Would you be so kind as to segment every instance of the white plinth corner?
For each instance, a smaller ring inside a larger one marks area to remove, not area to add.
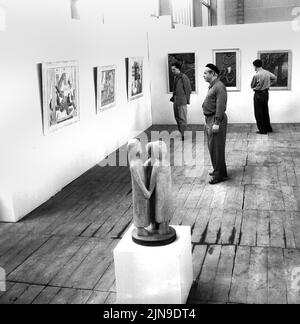
[[[169,245],[160,247],[147,247],[138,245],[132,241],[131,233],[135,226],[131,226],[115,249],[114,254],[115,274],[116,278],[117,300],[117,304],[186,304],[193,281],[192,249],[191,240],[191,228],[188,226],[173,226],[177,234],[177,240],[173,243]]]

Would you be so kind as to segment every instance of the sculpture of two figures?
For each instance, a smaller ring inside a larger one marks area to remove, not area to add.
[[[176,231],[169,225],[172,215],[172,191],[171,168],[167,158],[167,148],[165,143],[161,141],[154,142],[147,144],[146,148],[149,158],[145,163],[142,159],[142,146],[139,140],[135,139],[128,142],[127,150],[132,182],[133,208],[133,220],[135,227],[132,235],[134,242],[141,245],[156,246],[170,244],[176,240]]]

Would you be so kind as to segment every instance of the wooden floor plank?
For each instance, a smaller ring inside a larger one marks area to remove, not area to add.
[[[291,249],[297,248],[296,247],[295,237],[294,233],[293,218],[290,212],[284,212],[283,214],[282,212],[284,231],[286,244],[286,248]]]
[[[292,226],[292,228],[294,236],[295,244],[297,249],[300,249],[300,213],[298,212],[291,212],[290,214]]]
[[[94,291],[86,303],[89,304],[104,304],[108,297],[110,293],[108,292],[100,292]]]
[[[241,233],[242,231],[241,240],[241,245],[244,246],[256,246],[257,230],[257,211],[250,210],[246,210],[243,214],[243,219],[242,228]]]
[[[199,213],[196,221],[195,224],[192,235],[192,242],[195,243],[200,243],[202,239],[204,242],[205,236],[205,230],[206,230],[211,216],[212,210],[213,209],[204,208],[199,210]]]
[[[112,258],[112,253],[107,253],[109,246],[112,242],[111,240],[106,240],[99,243],[87,257],[73,273],[66,282],[66,286],[79,289],[94,289],[95,286],[109,266],[111,262]]]
[[[237,247],[233,274],[232,279],[232,283],[230,292],[229,297],[229,302],[234,303],[246,304],[247,302],[248,283],[249,279],[250,261],[251,251],[250,247]]]
[[[257,246],[262,247],[269,247],[271,243],[274,241],[274,236],[276,239],[276,234],[273,229],[273,236],[271,234],[271,238],[270,237],[270,212],[266,211],[258,211],[257,218]],[[272,237],[273,239],[273,241],[272,242]],[[270,243],[270,238],[271,240],[271,242]]]
[[[38,296],[34,299],[33,304],[43,304],[41,305],[49,304],[54,298],[58,293],[60,289],[59,287],[52,287],[48,286],[50,287],[45,287]]]
[[[229,295],[231,286],[233,267],[234,266],[235,248],[234,246],[223,246],[221,252],[220,260],[218,266],[216,277],[214,283],[212,298],[212,301],[217,302],[227,303],[229,300]]]
[[[27,288],[19,297],[15,304],[31,304],[35,299],[41,292],[45,287],[43,286],[31,285],[27,287]]]
[[[221,246],[212,246],[208,248],[208,249],[200,277],[198,282],[197,289],[195,290],[195,294],[192,299],[199,302],[204,302],[211,301],[212,297],[214,282],[216,277],[218,264],[219,262],[221,250]]]
[[[50,285],[57,286],[62,286],[67,287],[66,284],[67,281],[73,273],[80,265],[83,261],[99,243],[99,240],[95,239],[90,239],[85,242],[75,254],[58,272],[55,276],[50,282]]]
[[[246,185],[245,188],[245,194],[244,209],[247,210],[253,210],[257,209],[257,203],[256,190],[256,186],[250,185]]]
[[[252,247],[251,250],[249,277],[248,285],[247,302],[249,304],[266,304],[268,301],[268,284],[267,280],[268,274],[268,250],[265,248],[260,248]]]
[[[199,209],[188,209],[184,217],[183,218],[181,225],[184,226],[191,226],[189,227],[193,228],[198,217],[199,213]]]
[[[282,191],[285,208],[286,211],[296,211],[300,210],[298,208],[297,202],[294,195],[294,191],[292,187],[282,186],[281,189]]]
[[[105,304],[111,305],[116,303],[117,298],[117,294],[113,292],[110,292],[108,296],[105,301]]]
[[[218,236],[220,233],[221,226],[223,215],[223,210],[218,209],[214,209],[212,212],[208,226],[207,233],[206,237],[205,242],[209,244],[214,244],[218,243],[219,238]]]
[[[198,277],[199,277],[201,269],[202,269],[203,262],[205,258],[207,250],[207,246],[201,245],[196,245],[193,250],[193,278],[195,282]]]
[[[277,248],[272,248],[268,250],[268,304],[287,304],[287,290],[285,277],[285,273],[284,258],[283,249]]]
[[[114,262],[112,262],[104,273],[103,275],[96,286],[94,290],[99,291],[110,291],[115,281],[115,271]]]
[[[91,296],[93,292],[88,290],[76,290],[74,294],[68,299],[67,304],[74,304],[78,305],[82,304],[86,304],[86,303]]]
[[[271,221],[270,224],[271,236],[270,238],[272,247],[276,247],[285,248],[284,229],[283,220],[284,222],[284,215],[282,212],[278,212],[272,211],[270,214]]]
[[[59,291],[51,301],[50,304],[67,304],[69,299],[71,299],[74,295],[76,291],[73,289],[65,288],[61,288]]]
[[[293,250],[284,250],[284,260],[286,277],[287,295],[288,304],[300,304],[300,260],[300,251],[292,249]]]
[[[221,234],[220,243],[223,245],[234,244],[234,243],[236,232],[235,223],[236,225],[236,211],[230,211],[226,210],[228,211],[224,211],[221,226]]]
[[[17,283],[11,287],[8,291],[1,296],[0,300],[0,304],[11,304],[16,303],[18,299],[26,290],[30,286],[29,284]]]
[[[39,270],[34,278],[34,282],[39,284],[43,284],[45,285],[49,283],[55,276],[59,272],[61,268],[63,268],[76,253],[85,242],[87,238],[77,238],[69,242],[63,246],[61,250],[58,249],[54,258],[50,257],[49,259],[45,259],[44,267],[39,268]]]

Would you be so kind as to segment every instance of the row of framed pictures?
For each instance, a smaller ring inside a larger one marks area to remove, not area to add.
[[[49,133],[65,126],[79,121],[80,117],[79,96],[79,65],[77,61],[65,61],[61,62],[42,63],[43,108],[43,118],[44,134]],[[104,111],[116,105],[116,94],[117,78],[116,65],[100,67],[96,68],[97,75],[96,80],[96,101],[97,113]],[[143,90],[144,86],[143,81],[143,57],[131,57],[125,59],[126,67],[127,90],[128,100],[131,101],[143,96]]]
[[[275,74],[278,78],[277,83],[272,86],[270,90],[291,90],[292,52],[289,50],[277,50],[275,51],[259,51],[257,57],[263,61],[263,67],[267,70]],[[225,50],[213,50],[213,63],[221,70],[220,79],[226,86],[228,91],[241,91],[241,53],[240,49],[227,49]],[[173,83],[174,77],[171,71],[171,65],[178,61],[182,66],[182,72],[186,74],[190,79],[193,92],[197,93],[197,80],[196,76],[197,72],[196,63],[196,57],[195,53],[179,53],[175,54],[168,54],[168,92],[171,93],[173,89]]]
[[[77,61],[63,61],[65,62],[45,63],[42,64],[43,99],[43,115],[44,135],[67,125],[78,121],[80,116],[79,99],[79,88],[78,79],[79,67]],[[258,58],[262,59],[264,68],[275,74],[278,78],[277,83],[270,89],[277,90],[291,90],[292,51],[288,50],[280,51],[262,51],[258,52]],[[213,50],[213,63],[218,66],[221,72],[220,78],[229,91],[239,91],[241,88],[241,54],[239,49],[227,49],[225,50]],[[101,67],[97,67],[96,98],[97,114],[116,105],[116,86],[117,76],[116,65]],[[131,57],[125,59],[126,67],[126,79],[128,101],[131,101],[143,96],[144,85],[143,83],[144,61],[143,57]],[[196,57],[195,53],[177,53],[173,54],[168,54],[168,92],[172,94],[173,88],[174,76],[171,71],[171,67],[176,61],[182,65],[182,72],[188,76],[191,82],[192,92],[197,93],[197,70]]]

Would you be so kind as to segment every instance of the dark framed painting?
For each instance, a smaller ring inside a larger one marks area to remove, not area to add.
[[[274,51],[258,51],[258,58],[262,60],[263,64],[263,68],[271,72],[277,76],[277,82],[269,90],[291,90],[292,70],[292,50],[276,50]]]
[[[131,58],[126,58],[127,80],[127,87],[128,99],[129,101],[134,100],[142,96],[144,91],[143,76],[144,68],[143,64],[144,58],[142,57],[129,57]]]
[[[168,93],[172,93],[173,92],[174,84],[174,76],[171,70],[171,68],[174,63],[178,63],[182,65],[181,72],[185,74],[186,74],[189,79],[191,83],[192,92],[195,93],[197,92],[196,70],[196,57],[195,53],[178,53],[174,54],[168,54],[167,63],[167,72],[168,86],[167,84],[168,89]]]
[[[60,62],[42,63],[42,74],[43,96],[43,116],[44,134],[51,132],[68,125],[79,121],[80,112],[79,107],[78,61],[66,61]]]
[[[98,67],[97,70],[97,113],[98,113],[111,108],[116,105],[116,66],[108,66],[104,67]]]
[[[228,91],[241,91],[241,78],[240,53],[240,49],[227,49],[225,50],[213,50],[213,63],[218,67],[221,72],[220,75],[220,79],[225,85]]]

